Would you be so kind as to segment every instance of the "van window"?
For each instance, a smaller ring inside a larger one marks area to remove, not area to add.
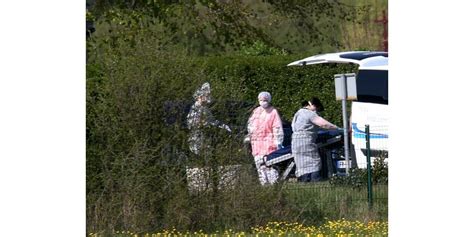
[[[357,102],[366,102],[382,104],[388,104],[388,70],[359,70],[356,81],[357,91]]]

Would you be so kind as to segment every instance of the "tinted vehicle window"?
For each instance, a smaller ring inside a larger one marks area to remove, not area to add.
[[[366,102],[382,104],[388,104],[388,71],[384,70],[359,70],[356,81],[357,91],[357,101],[362,102]]]
[[[355,53],[351,53],[341,54],[340,57],[343,58],[351,59],[362,60],[370,57],[381,56],[388,57],[388,53],[386,52],[353,52]]]

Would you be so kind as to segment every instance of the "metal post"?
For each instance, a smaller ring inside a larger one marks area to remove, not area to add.
[[[349,144],[348,127],[348,123],[346,106],[347,96],[347,85],[346,76],[343,74],[341,75],[342,79],[342,108],[343,118],[344,138],[344,153],[346,165],[346,175],[349,175]]]
[[[366,148],[367,154],[366,152],[367,162],[367,167],[368,179],[367,183],[368,187],[368,198],[369,208],[371,209],[373,205],[372,187],[371,172],[371,162],[370,139],[370,129],[369,125],[365,125]]]

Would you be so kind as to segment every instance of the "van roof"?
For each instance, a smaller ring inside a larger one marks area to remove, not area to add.
[[[372,70],[388,70],[388,52],[378,51],[346,51],[348,52],[343,52],[322,54],[316,55],[299,60],[291,63],[286,66],[302,66],[315,64],[332,63],[354,63],[359,65],[359,69]]]

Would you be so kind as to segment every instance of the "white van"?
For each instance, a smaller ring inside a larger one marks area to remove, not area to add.
[[[322,54],[313,56],[290,63],[288,66],[301,66],[326,63],[353,63],[359,65],[358,71],[356,76],[357,100],[352,101],[351,108],[350,122],[351,142],[355,151],[355,158],[358,168],[366,168],[366,142],[365,125],[370,125],[370,137],[371,159],[375,157],[384,157],[388,162],[388,141],[389,137],[388,132],[389,117],[388,92],[388,52],[375,51],[351,51],[345,52]]]

